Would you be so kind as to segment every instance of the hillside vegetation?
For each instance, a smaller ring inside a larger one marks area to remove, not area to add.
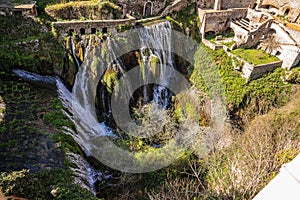
[[[166,180],[163,185],[159,190],[153,190],[148,192],[148,196],[155,200],[176,198],[177,199],[252,199],[279,171],[281,165],[292,160],[300,151],[299,145],[300,139],[300,125],[299,121],[300,117],[300,86],[294,86],[294,96],[291,101],[281,108],[275,109],[267,114],[256,117],[247,127],[244,135],[232,135],[235,139],[233,143],[228,147],[213,153],[208,157],[202,160],[196,159],[191,161],[188,167],[181,173],[189,175],[186,177],[177,177],[172,180]]]
[[[97,20],[103,19],[120,18],[121,16],[121,7],[108,0],[101,1],[95,0],[92,0],[88,1],[72,1],[65,3],[61,3],[50,5],[45,8],[46,13],[48,14],[56,20],[67,20],[78,19],[82,20],[91,19],[99,19]]]

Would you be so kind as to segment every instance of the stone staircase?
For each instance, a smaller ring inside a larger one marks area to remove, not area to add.
[[[232,22],[238,25],[248,31],[252,31],[256,29],[257,27],[249,23],[249,21],[244,18],[240,19],[233,19]]]

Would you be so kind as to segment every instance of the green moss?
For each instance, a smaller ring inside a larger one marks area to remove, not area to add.
[[[156,56],[152,56],[150,59],[150,69],[154,75],[158,75],[159,71],[156,71],[160,69],[157,67],[160,63],[160,59]]]
[[[176,20],[169,16],[166,16],[166,19],[171,22],[175,23],[176,25],[182,29],[183,25],[182,23]]]
[[[119,25],[118,28],[118,32],[123,32],[127,30],[129,30],[133,27],[130,25]]]
[[[200,42],[201,40],[201,38],[199,34],[199,29],[201,25],[200,21],[198,16],[196,7],[197,7],[195,3],[191,3],[191,5],[187,6],[187,8],[179,12],[175,12],[171,13],[171,15],[166,17],[167,20],[170,21],[173,29],[178,31],[186,33],[187,28],[189,31],[189,36],[196,40]]]
[[[1,64],[0,69],[3,70],[8,70],[14,67],[22,68],[27,70],[36,72],[42,74],[53,74],[53,70],[60,70],[62,67],[63,59],[62,59],[64,50],[61,44],[59,44],[57,40],[55,40],[51,32],[41,32],[42,26],[39,22],[35,21],[30,18],[8,17],[0,16],[0,22],[4,28],[3,29],[0,34],[0,38],[1,43],[0,48],[0,60]]]
[[[108,69],[105,73],[104,75],[104,79],[103,79],[106,86],[107,91],[110,93],[112,93],[118,81],[118,77],[117,72],[116,72],[113,70],[112,69]]]
[[[89,1],[70,1],[66,3],[62,3],[50,5],[45,8],[46,11],[49,15],[58,20],[64,20],[64,15],[66,11],[71,12],[76,9],[82,9],[88,11],[86,12],[81,12],[85,16],[78,15],[77,18],[81,20],[90,19],[94,18],[96,16],[92,17],[95,13],[96,11],[97,18],[102,19],[102,17],[103,13],[108,14],[106,13],[111,13],[116,17],[120,16],[121,12],[121,7],[116,4],[115,3],[108,0],[100,1],[100,2],[96,0],[91,0]]]
[[[280,61],[278,58],[267,53],[260,49],[236,49],[231,52],[241,58],[254,65],[258,65],[270,63]]]
[[[63,133],[60,133],[53,135],[53,142],[58,143],[60,143],[61,147],[64,151],[65,152],[72,152],[79,155],[84,156],[84,154],[82,150],[78,144],[76,143],[71,135],[68,135]]]
[[[60,127],[67,126],[67,127],[75,129],[75,127],[73,123],[69,120],[61,110],[63,109],[63,106],[60,100],[56,98],[51,101],[50,108],[49,106],[50,111],[45,114],[44,117],[45,122],[46,122],[53,126],[54,127],[58,128]]]
[[[231,48],[235,43],[235,41],[230,41],[232,42],[222,42],[220,43],[228,47],[229,48]]]

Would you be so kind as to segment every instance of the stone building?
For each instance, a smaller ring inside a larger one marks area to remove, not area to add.
[[[275,15],[283,16],[290,20],[290,22],[295,23],[300,23],[300,1],[298,0],[258,0],[257,3],[257,8],[265,9]]]
[[[207,34],[220,34],[226,30],[231,29],[234,33],[235,48],[260,48],[282,60],[282,67],[288,70],[298,65],[300,61],[300,0],[248,0],[244,1],[234,0],[199,0],[198,3],[199,8],[198,9],[199,18],[202,24],[200,29],[200,33],[204,39]]]
[[[166,6],[167,5],[167,1],[165,0],[151,0],[153,1],[145,0],[118,0],[116,3],[123,8],[126,9],[126,12],[134,16],[135,17],[139,18],[143,16],[158,15],[161,13]]]
[[[12,8],[11,9],[14,14],[18,14],[23,16],[27,15],[36,16],[37,14],[37,7],[35,3],[31,3],[29,4],[23,4],[15,6]]]
[[[36,16],[37,14],[37,6],[35,1],[28,1],[27,3],[21,4],[20,5],[8,4],[6,3],[0,4],[0,15],[6,16],[8,15],[12,15],[29,16]]]

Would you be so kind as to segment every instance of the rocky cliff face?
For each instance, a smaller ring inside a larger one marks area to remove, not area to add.
[[[264,7],[269,9],[273,9],[275,12],[277,9],[277,13],[275,13],[279,15],[286,16],[291,22],[295,22],[300,23],[300,1],[298,0],[260,0],[260,7]]]
[[[145,4],[149,1],[145,0],[118,0],[118,5],[120,5],[123,7],[124,11],[132,14],[138,17],[143,15],[144,9]],[[170,0],[154,0],[150,2],[154,3],[153,4],[153,15],[157,15],[161,13],[166,6],[170,3]]]
[[[96,1],[79,1],[77,2],[69,2],[65,4],[58,4],[46,7],[46,11],[49,15],[55,19],[60,20],[67,20],[78,19],[82,20],[89,19],[95,20],[108,19],[112,19],[121,18],[122,16],[122,8],[119,6],[109,1],[100,2]]]

